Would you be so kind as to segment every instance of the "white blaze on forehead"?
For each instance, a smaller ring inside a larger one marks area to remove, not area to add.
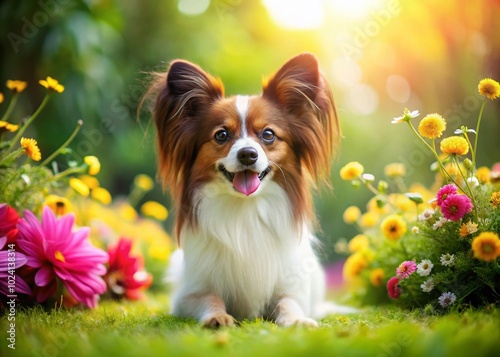
[[[237,97],[236,95],[236,108],[239,114],[241,122],[241,134],[242,138],[247,136],[246,123],[246,119],[248,111],[249,103],[249,96],[242,96],[238,95]]]

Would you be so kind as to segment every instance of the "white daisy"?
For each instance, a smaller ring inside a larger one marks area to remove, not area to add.
[[[420,286],[423,292],[427,292],[428,293],[432,291],[435,285],[433,279],[431,278],[421,284]]]
[[[411,111],[411,112],[406,108],[405,108],[402,116],[392,119],[394,120],[390,123],[395,124],[400,123],[411,120],[411,119],[416,117],[420,115],[419,111],[417,110]]]
[[[424,221],[428,220],[433,217],[434,211],[435,210],[430,209],[426,209],[418,216],[418,220],[420,221]]]
[[[450,266],[454,265],[455,261],[455,259],[454,254],[451,254],[447,253],[442,255],[441,254],[440,261],[443,266]]]
[[[415,226],[413,226],[411,230],[413,232],[411,233],[418,234],[420,233],[419,227]]]
[[[423,259],[417,266],[417,273],[421,276],[428,276],[431,272],[434,265],[433,264],[430,260],[427,259]]]
[[[443,217],[439,217],[441,218],[432,225],[433,230],[437,230],[439,228],[443,227],[448,221],[449,220]]]
[[[444,292],[438,299],[439,303],[443,308],[447,307],[451,305],[455,302],[456,298],[456,296],[454,293],[448,292]]]

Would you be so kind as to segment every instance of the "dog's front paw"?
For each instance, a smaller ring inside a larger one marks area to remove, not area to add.
[[[315,328],[319,326],[317,322],[314,319],[305,317],[288,317],[284,318],[278,318],[276,321],[277,324],[284,327],[299,326],[311,328]]]
[[[224,313],[213,313],[205,316],[200,320],[200,324],[204,327],[211,328],[217,328],[226,326],[230,327],[234,326],[235,322],[233,317],[231,315]]]

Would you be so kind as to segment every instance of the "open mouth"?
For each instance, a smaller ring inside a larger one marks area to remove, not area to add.
[[[259,187],[261,182],[271,170],[269,166],[263,171],[259,173],[249,170],[245,170],[233,173],[226,170],[223,165],[219,165],[218,169],[233,185],[236,190],[248,196],[256,191]]]

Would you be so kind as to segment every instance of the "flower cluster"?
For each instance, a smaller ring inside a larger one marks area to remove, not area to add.
[[[8,298],[16,298],[25,305],[40,304],[51,306],[58,304],[69,306],[80,304],[93,308],[97,305],[100,296],[119,298],[138,299],[144,297],[144,293],[163,273],[171,248],[170,238],[159,223],[167,218],[168,210],[156,201],[141,202],[155,184],[148,175],[137,175],[128,198],[114,201],[110,192],[101,186],[96,176],[101,170],[101,163],[96,156],[76,157],[68,147],[79,131],[83,123],[79,120],[74,131],[61,147],[49,155],[41,152],[36,139],[24,136],[26,129],[40,114],[51,97],[64,92],[64,86],[55,79],[48,77],[38,83],[46,89],[46,95],[36,111],[23,122],[17,123],[10,118],[18,97],[27,87],[27,81],[9,80],[6,85],[11,93],[10,101],[0,121],[0,239],[0,309]],[[64,170],[59,169],[60,160],[65,159]],[[1,104],[5,97],[0,93]],[[134,207],[140,207],[140,215]]]
[[[407,188],[403,179],[406,173],[404,165],[397,163],[387,165],[384,171],[388,181],[382,179],[376,185],[374,175],[367,174],[360,163],[350,163],[341,169],[341,178],[352,181],[355,186],[365,185],[375,195],[370,201],[364,214],[357,206],[348,207],[344,213],[344,221],[357,227],[361,232],[349,242],[348,247],[353,247],[344,265],[344,275],[353,290],[364,302],[371,303],[395,301],[406,307],[423,307],[428,305],[445,310],[449,308],[467,305],[479,306],[500,301],[500,266],[500,164],[496,164],[491,168],[477,166],[476,158],[479,129],[484,107],[487,99],[493,100],[500,96],[500,84],[492,79],[484,79],[479,83],[478,92],[486,97],[480,109],[475,131],[464,126],[454,131],[455,136],[443,137],[438,147],[435,141],[443,136],[447,126],[446,119],[437,113],[426,115],[415,129],[411,120],[419,116],[419,112],[406,109],[401,117],[393,119],[393,123],[406,123],[421,142],[430,150],[436,161],[431,167],[436,173],[436,181],[430,190],[417,182]],[[363,243],[359,245],[359,235],[364,236]],[[469,137],[475,134],[474,141]],[[441,153],[437,152],[436,147],[440,148]]]

